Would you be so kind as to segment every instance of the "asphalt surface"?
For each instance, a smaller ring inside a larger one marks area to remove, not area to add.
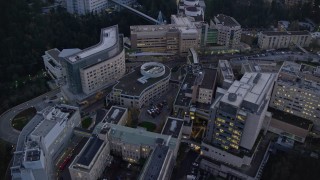
[[[48,103],[44,102],[44,98],[48,97],[49,98],[54,96],[61,91],[59,90],[61,89],[55,89],[31,100],[16,106],[8,110],[2,114],[1,113],[0,120],[0,138],[12,144],[16,144],[17,143],[20,132],[20,131],[15,130],[12,126],[11,122],[14,117],[19,113],[22,111],[31,107],[35,107],[38,111],[49,105]]]
[[[308,54],[299,52],[295,52],[279,51],[275,51],[272,55],[271,53],[257,54],[260,56],[254,55],[244,56],[230,59],[230,63],[236,65],[241,65],[244,61],[251,60],[255,60],[274,61],[307,61],[305,62],[309,61],[309,59],[315,60],[315,62],[319,62],[320,61],[320,57],[316,55],[312,54]]]
[[[149,105],[146,105],[146,107],[142,108],[139,115],[138,120],[139,118],[139,123],[145,121],[153,123],[157,126],[157,130],[161,130],[160,126],[164,124],[168,116],[170,116],[172,108],[173,108],[173,102],[178,92],[178,88],[176,88],[176,85],[169,84],[169,91],[162,96],[157,98],[158,99],[153,100],[153,105],[156,105],[164,100],[168,101],[167,102],[167,105],[164,105],[162,109],[160,114],[155,116],[154,118],[150,115],[147,112],[148,109],[151,109]]]

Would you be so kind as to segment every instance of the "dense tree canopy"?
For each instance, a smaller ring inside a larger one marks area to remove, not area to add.
[[[177,10],[176,0],[137,0],[137,2],[144,6],[143,7],[142,11],[156,19],[157,19],[159,11],[160,11],[163,13],[164,17],[167,22],[170,22],[170,18],[171,14],[176,14]]]
[[[320,21],[320,0],[315,0],[314,6],[308,4],[300,5],[290,8],[285,7],[281,4],[274,0],[271,4],[268,3],[264,0],[250,0],[246,1],[238,0],[205,0],[206,4],[206,18],[210,19],[218,13],[222,13],[233,17],[238,20],[240,24],[244,27],[266,27],[277,22],[279,20],[287,20],[291,21],[296,20],[302,20],[305,18],[309,18],[313,20],[318,24]]]
[[[100,14],[102,15],[91,14],[84,16],[76,16],[68,14],[64,9],[60,8],[53,10],[47,14],[41,13],[41,8],[43,4],[41,0],[10,0],[12,1],[1,0],[0,5],[0,93],[1,106],[0,112],[9,107],[17,103],[22,102],[46,90],[45,81],[41,75],[41,70],[43,67],[42,56],[46,50],[53,48],[63,49],[64,48],[78,48],[82,49],[95,44],[99,41],[100,32],[101,28],[107,27],[118,23],[120,32],[128,36],[129,34],[129,26],[136,24],[144,24],[148,22],[137,16],[133,16],[128,11],[116,12],[109,14]]]

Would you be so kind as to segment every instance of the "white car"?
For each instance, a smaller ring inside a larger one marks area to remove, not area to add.
[[[199,164],[195,162],[191,164],[195,166],[198,167],[199,165]]]

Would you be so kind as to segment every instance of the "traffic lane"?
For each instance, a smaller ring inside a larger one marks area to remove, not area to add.
[[[184,158],[181,162],[181,165],[177,171],[171,178],[172,180],[175,179],[182,179],[192,172],[193,165],[192,165],[195,161],[199,155],[198,153],[190,149]]]
[[[55,95],[60,92],[60,89],[56,89],[56,90],[51,91],[35,98],[29,101],[25,102],[10,109],[3,113],[0,117],[0,138],[12,144],[16,144],[20,133],[19,131],[15,130],[14,129],[11,124],[12,119],[19,113],[26,109],[32,107],[36,107],[37,109],[36,105],[42,101],[44,97],[51,97]]]
[[[66,165],[63,171],[61,171],[59,175],[59,179],[68,180],[72,179],[71,178],[70,174],[69,169],[70,164],[72,163],[74,159],[80,152],[88,140],[88,138],[85,138],[85,137],[81,139],[80,142],[75,145],[71,158],[71,159]],[[74,145],[73,142],[72,145]]]

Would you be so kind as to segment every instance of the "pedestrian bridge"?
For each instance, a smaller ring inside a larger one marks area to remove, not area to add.
[[[157,20],[139,11],[124,4],[123,4],[117,0],[111,0],[111,1],[120,6],[127,9],[133,13],[145,19],[154,24],[160,24],[162,23]]]

